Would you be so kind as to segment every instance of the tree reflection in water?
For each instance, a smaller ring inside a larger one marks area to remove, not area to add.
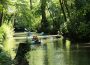
[[[31,51],[27,54],[28,62],[29,60],[29,65],[89,65],[90,63],[90,57],[89,53],[90,55],[90,49],[89,51],[90,47],[86,48],[88,47],[84,47],[78,44],[74,44],[69,41],[70,40],[65,40],[65,42],[63,45],[63,39],[62,38],[56,39],[57,38],[54,39],[53,37],[53,40],[49,39],[41,39],[46,43],[42,45],[44,46],[40,46],[36,49]]]

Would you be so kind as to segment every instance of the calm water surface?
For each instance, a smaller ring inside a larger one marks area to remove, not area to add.
[[[72,43],[68,40],[64,40],[61,38],[57,38],[59,39],[53,38],[52,37],[48,39],[41,39],[42,43],[41,46],[32,46],[32,50],[31,51],[27,53],[26,57],[28,58],[29,64],[30,65],[90,65],[90,44],[89,43],[81,44],[76,43]]]

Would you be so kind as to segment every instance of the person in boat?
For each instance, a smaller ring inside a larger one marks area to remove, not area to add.
[[[28,36],[31,36],[32,34],[30,30],[28,33]]]
[[[44,32],[41,32],[40,35],[44,35]]]
[[[57,31],[57,35],[56,38],[60,38],[60,31]]]
[[[57,31],[57,35],[60,35],[60,31]]]
[[[32,40],[33,42],[31,43],[36,44],[40,44],[41,43],[37,36],[33,36]]]

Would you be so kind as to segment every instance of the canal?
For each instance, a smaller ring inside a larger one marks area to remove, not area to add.
[[[31,49],[26,55],[26,57],[29,63],[29,65],[90,65],[90,44],[88,43],[72,43],[68,40],[64,40],[63,38],[57,38],[59,39],[55,38],[49,37],[51,38],[45,39],[41,39],[41,45],[37,46],[37,45],[32,46],[31,44]]]

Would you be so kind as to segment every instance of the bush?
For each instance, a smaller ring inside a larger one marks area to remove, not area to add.
[[[7,53],[3,52],[1,52],[0,55],[0,65],[11,65],[12,63],[12,61],[10,57]]]
[[[11,23],[8,24],[4,23],[0,28],[0,37],[1,41],[0,46],[0,65],[11,65],[12,63],[12,58],[13,60],[15,56],[15,52],[14,49],[16,48],[15,45],[15,41],[13,37],[14,32],[13,31],[13,27]]]

